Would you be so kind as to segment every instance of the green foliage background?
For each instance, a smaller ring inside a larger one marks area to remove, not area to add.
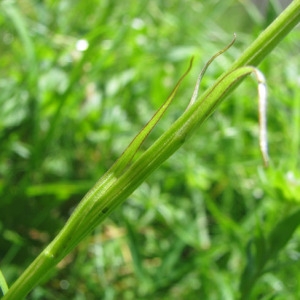
[[[236,31],[237,41],[229,51],[212,64],[202,82],[202,90],[209,86],[280,12],[280,4],[271,0],[265,14],[261,14],[250,1],[195,1],[75,1],[67,0],[57,1],[7,1],[0,4],[0,207],[0,267],[10,284],[56,234],[85,193],[112,164],[168,95],[186,67],[191,56],[196,55],[196,65],[181,88],[170,110],[147,140],[144,148],[163,132],[184,110],[191,96],[198,72],[208,59],[228,43]],[[190,140],[160,168],[101,226],[58,266],[58,271],[49,275],[46,282],[32,292],[28,299],[197,299],[235,299],[239,297],[255,299],[296,299],[300,292],[299,281],[300,233],[296,229],[299,223],[300,179],[299,165],[300,135],[299,42],[300,32],[298,26],[260,66],[267,80],[269,92],[268,124],[271,165],[267,171],[263,168],[258,145],[257,91],[255,82],[248,78]],[[88,41],[88,49],[80,51],[80,40]]]

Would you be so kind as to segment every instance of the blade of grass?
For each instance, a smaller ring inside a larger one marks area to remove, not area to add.
[[[2,272],[0,269],[0,287],[2,291],[3,295],[5,295],[6,294],[8,290],[8,286],[6,282],[5,277],[4,277]]]
[[[23,43],[24,47],[25,56],[31,69],[31,77],[35,78],[37,73],[36,60],[34,47],[31,39],[29,33],[27,25],[23,17],[23,16],[18,9],[15,3],[14,3],[10,1],[3,1],[2,5],[1,6],[6,14],[12,22],[14,24],[15,28]]]

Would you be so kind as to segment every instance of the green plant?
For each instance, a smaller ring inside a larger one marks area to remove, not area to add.
[[[190,106],[172,127],[152,146],[134,162],[128,166],[148,131],[142,131],[143,136],[139,136],[137,140],[128,148],[129,150],[96,185],[87,195],[82,203],[61,233],[55,240],[37,259],[9,291],[4,299],[11,297],[23,297],[38,281],[45,270],[53,266],[72,249],[81,239],[92,231],[95,226],[99,223],[141,183],[149,174],[182,145],[191,132],[209,116],[216,107],[237,85],[245,76],[253,72],[253,68],[247,65],[257,65],[299,21],[299,1],[294,1],[290,8],[250,46],[246,52],[234,63],[232,67],[217,80],[216,84],[206,91],[194,104]],[[152,119],[149,129],[154,125],[156,119]],[[166,106],[170,105],[167,100]],[[99,201],[104,198],[104,201]]]

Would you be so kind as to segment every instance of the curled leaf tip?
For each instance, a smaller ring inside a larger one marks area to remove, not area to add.
[[[222,49],[219,51],[209,59],[202,69],[197,79],[196,84],[194,89],[193,94],[189,103],[187,107],[187,109],[196,102],[199,92],[200,84],[205,73],[210,64],[219,56],[229,49],[234,43],[236,39],[236,35],[234,32],[234,36],[231,42]]]

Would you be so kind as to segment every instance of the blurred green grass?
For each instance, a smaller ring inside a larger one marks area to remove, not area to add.
[[[0,87],[0,227],[1,237],[0,246],[1,268],[10,284],[50,240],[54,237],[85,193],[119,156],[133,137],[169,94],[192,55],[196,55],[196,63],[191,73],[180,89],[171,109],[145,143],[145,148],[178,117],[189,101],[197,74],[206,61],[232,39],[233,32],[237,32],[237,42],[229,51],[213,63],[202,82],[201,91],[209,86],[278,14],[276,1],[271,2],[266,16],[262,16],[250,2],[230,1],[107,1],[24,1],[2,1],[0,13],[0,66],[1,70]],[[300,145],[299,38],[299,27],[259,66],[267,79],[269,94],[268,124],[271,168],[263,170],[258,144],[257,92],[255,82],[248,79],[237,90],[184,146],[160,168],[101,226],[58,266],[59,271],[49,275],[48,282],[34,290],[28,299],[199,299],[237,299],[243,287],[252,281],[251,261],[254,269],[260,263],[256,260],[264,251],[263,242],[280,221],[299,209],[300,191],[299,152]],[[267,263],[265,274],[255,283],[251,299],[296,299],[299,294],[299,231],[295,232],[282,251]],[[88,41],[88,49],[80,50],[80,40]]]

